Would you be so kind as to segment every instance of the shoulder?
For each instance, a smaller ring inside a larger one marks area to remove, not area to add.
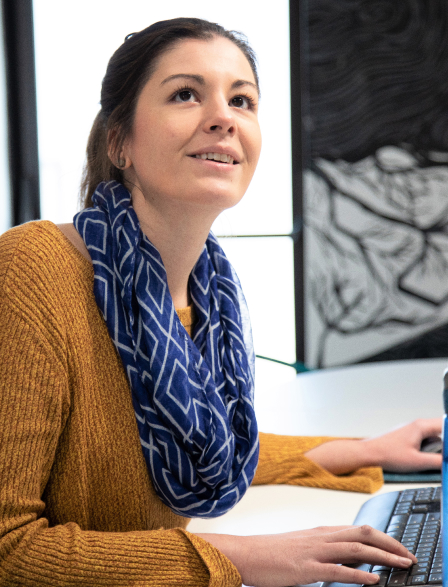
[[[67,223],[65,224],[58,224],[57,227],[72,244],[81,254],[84,257],[91,263],[91,257],[84,242],[82,238],[72,223]]]
[[[67,290],[69,283],[85,284],[90,287],[93,276],[93,269],[91,263],[86,260],[55,224],[48,221],[33,221],[10,229],[0,236],[0,292],[11,300],[20,299],[22,304],[36,295],[40,297],[44,296],[48,302],[53,297],[60,297],[62,292]]]
[[[19,256],[32,256],[44,251],[47,253],[55,249],[60,239],[58,233],[60,232],[52,222],[46,221],[33,221],[11,228],[0,236],[0,262],[4,269],[6,263],[11,263]]]
[[[71,260],[73,264],[86,265],[80,255],[82,249],[73,242],[75,237],[69,235],[68,225],[61,225],[62,229],[49,221],[33,221],[12,228],[0,236],[0,276],[13,264],[22,264],[30,266],[39,265],[34,269],[51,267],[53,261],[60,264],[61,260]]]
[[[94,277],[92,264],[86,260],[55,224],[47,221],[34,221],[12,228],[0,236],[0,322],[7,320],[6,316],[11,314],[18,320],[26,324],[28,329],[34,333],[42,343],[48,345],[55,350],[56,354],[63,356],[67,333],[78,316],[84,316],[89,308],[97,311],[93,291],[93,283]]]

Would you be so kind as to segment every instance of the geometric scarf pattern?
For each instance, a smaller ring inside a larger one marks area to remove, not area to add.
[[[111,338],[122,360],[130,385],[143,453],[157,494],[176,514],[188,517],[217,517],[227,512],[241,499],[254,477],[258,461],[258,434],[254,408],[254,355],[247,308],[238,278],[216,239],[211,232],[189,279],[189,290],[195,309],[196,321],[192,339],[188,336],[177,315],[168,288],[166,273],[160,254],[141,230],[128,190],[117,181],[100,183],[93,197],[94,207],[83,210],[74,217],[74,225],[83,239],[92,259],[94,271],[94,296],[105,320]]]

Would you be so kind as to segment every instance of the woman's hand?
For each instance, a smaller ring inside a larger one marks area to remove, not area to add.
[[[423,439],[441,435],[442,427],[442,421],[439,417],[433,419],[420,419],[377,437],[361,440],[336,440],[321,445],[305,453],[308,458],[334,474],[344,474],[366,466],[380,466],[387,471],[398,472],[420,471],[428,469],[441,469],[442,459],[441,454],[424,453],[419,450]]]
[[[338,527],[321,527],[309,530],[293,532],[283,534],[245,537],[210,534],[197,534],[202,538],[212,544],[230,559],[239,571],[245,585],[257,587],[282,587],[288,585],[313,583],[319,581],[336,581],[344,583],[375,584],[379,579],[378,575],[343,566],[345,564],[369,563],[394,567],[407,568],[418,560],[408,550],[397,541],[383,533],[368,526],[340,526]]]
[[[420,419],[380,436],[362,441],[364,447],[374,460],[387,471],[400,472],[419,471],[429,469],[440,469],[442,464],[442,454],[424,453],[420,449],[422,441],[426,438],[440,436],[442,432],[442,421],[439,417],[432,419]]]

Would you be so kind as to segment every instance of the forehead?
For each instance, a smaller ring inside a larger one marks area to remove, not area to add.
[[[242,51],[233,42],[228,39],[216,36],[209,40],[187,39],[179,41],[159,58],[157,65],[151,78],[160,81],[171,75],[182,73],[193,74],[200,74],[206,77],[226,77],[234,79],[245,79],[255,83],[255,78],[248,60]]]

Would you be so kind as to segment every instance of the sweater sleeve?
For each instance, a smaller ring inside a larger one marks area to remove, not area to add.
[[[77,585],[114,586],[122,585],[149,586],[240,586],[241,579],[236,569],[228,559],[209,543],[181,529],[121,532],[103,532],[83,529],[73,521],[51,527],[45,515],[45,489],[54,461],[61,433],[70,416],[69,374],[60,357],[40,332],[41,321],[31,314],[9,303],[5,290],[6,257],[0,241],[0,586],[73,586]],[[16,292],[16,299],[23,299]]]
[[[324,443],[336,439],[329,437],[306,437],[284,436],[265,433],[260,433],[260,454],[258,468],[252,484],[284,484],[373,493],[379,489],[383,483],[382,469],[378,467],[371,467],[361,468],[349,474],[336,476],[321,467],[306,457],[304,453],[311,449]]]

